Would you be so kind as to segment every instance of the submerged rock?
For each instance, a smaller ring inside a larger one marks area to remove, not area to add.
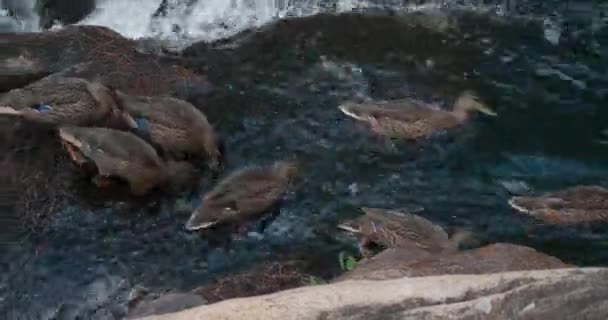
[[[604,319],[608,311],[608,304],[604,303],[608,290],[608,270],[604,268],[571,269],[510,272],[485,275],[456,275],[409,278],[381,281],[347,281],[333,284],[300,288],[252,298],[230,300],[182,311],[177,313],[143,318],[148,320],[157,319],[183,320],[188,319],[254,320],[293,319],[306,320],[311,319],[363,319],[367,320],[392,319],[558,319],[566,314],[573,319]]]
[[[202,295],[209,303],[240,297],[246,297],[271,293],[292,288],[299,287],[306,283],[311,278],[302,271],[301,264],[296,261],[291,261],[287,262],[278,262],[270,263],[257,267],[250,271],[236,275],[223,278],[215,283],[199,287],[192,292]]]

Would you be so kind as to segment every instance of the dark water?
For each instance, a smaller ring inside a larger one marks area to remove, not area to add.
[[[331,24],[318,24],[318,31],[326,34],[307,59],[294,57],[289,48],[300,39],[287,36],[244,64],[215,76],[222,88],[206,109],[227,142],[229,171],[247,164],[261,164],[296,155],[302,164],[302,180],[289,194],[279,215],[265,231],[234,242],[225,248],[211,246],[209,238],[185,232],[183,226],[196,202],[185,197],[164,206],[159,215],[145,213],[117,214],[113,208],[88,210],[73,206],[52,217],[43,236],[34,237],[3,256],[0,289],[0,312],[8,319],[73,319],[78,315],[87,319],[105,319],[123,314],[129,289],[139,284],[154,291],[191,289],[221,275],[239,271],[260,261],[279,259],[291,251],[302,250],[303,254],[336,261],[341,250],[354,252],[354,241],[335,232],[336,220],[359,215],[358,206],[416,208],[424,216],[447,227],[471,228],[479,243],[508,242],[527,245],[571,263],[587,266],[608,264],[608,234],[603,227],[562,228],[545,226],[513,212],[505,201],[515,193],[535,193],[583,183],[606,184],[608,147],[596,142],[608,119],[605,105],[608,83],[608,66],[606,58],[607,32],[605,27],[592,36],[604,51],[590,53],[550,44],[544,38],[538,24],[513,20],[497,21],[473,16],[457,19],[457,28],[443,32],[418,30],[415,39],[406,45],[398,42],[404,40],[379,28],[366,35],[369,42],[348,42],[350,21],[337,20],[344,30],[323,30]],[[395,141],[392,147],[340,113],[336,106],[347,99],[386,99],[412,96],[442,102],[448,107],[460,89],[474,87],[499,115],[496,119],[478,116],[451,138],[415,145]],[[284,57],[284,61],[265,66],[263,55]],[[395,55],[377,55],[382,47],[394,48]],[[332,32],[344,35],[332,39]],[[261,74],[254,82],[251,74]]]

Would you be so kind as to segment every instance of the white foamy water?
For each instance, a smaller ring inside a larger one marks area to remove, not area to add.
[[[298,1],[290,0],[212,0],[198,1],[189,8],[185,4],[180,4],[168,9],[166,17],[152,17],[158,6],[160,1],[138,0],[102,0],[97,6],[96,11],[78,24],[99,25],[110,27],[127,37],[134,38],[154,37],[158,39],[173,40],[177,38],[184,38],[210,41],[232,35],[247,28],[260,26],[279,18],[283,18],[287,16],[304,16],[317,13],[320,9],[319,0]],[[362,5],[362,1],[352,0],[343,0],[338,2],[336,7],[338,11],[346,11]]]
[[[201,40],[210,41],[227,37],[251,27],[258,27],[278,19],[312,15],[322,11],[343,12],[372,7],[389,7],[396,9],[413,11],[438,9],[451,1],[429,1],[422,5],[406,4],[398,0],[228,0],[197,0],[188,7],[187,0],[168,0],[167,16],[153,17],[162,0],[97,0],[96,9],[78,24],[83,25],[97,25],[109,27],[127,37],[135,39],[148,38],[171,41],[178,46]],[[0,3],[12,3],[12,7],[19,7],[21,11],[27,12],[19,22],[21,31],[40,31],[38,24],[39,19],[34,9],[35,0],[0,0]]]

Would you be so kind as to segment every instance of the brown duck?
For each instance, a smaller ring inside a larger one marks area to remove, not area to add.
[[[538,196],[520,196],[512,197],[508,202],[511,207],[520,212],[534,217],[547,223],[554,224],[568,225],[581,223],[608,222],[608,189],[598,186],[575,186],[561,191],[548,193]]]
[[[460,243],[469,237],[470,233],[465,231],[461,231],[456,233],[450,238],[443,228],[420,216],[395,210],[390,210],[362,207],[364,215],[338,225],[338,228],[360,235],[362,239],[360,243],[360,247],[365,254],[365,248],[372,243],[377,244],[385,248],[406,247],[416,247],[425,251],[433,253],[447,251],[456,251]]]
[[[166,183],[181,184],[187,182],[193,172],[192,166],[188,162],[161,161],[154,148],[134,134],[113,129],[69,126],[59,127],[59,135],[72,160],[81,165],[90,162],[94,163],[98,170],[97,175],[93,178],[93,182],[100,187],[106,185],[110,177],[122,178],[128,182],[132,193],[139,196],[143,195],[155,187]]]
[[[477,111],[493,116],[498,115],[485,106],[474,93],[465,90],[455,102],[452,111],[446,111],[414,99],[405,99],[364,104],[348,103],[339,106],[340,110],[350,117],[366,123],[374,133],[385,136],[413,140],[427,138],[435,134],[461,125],[467,122],[472,112]]]
[[[234,172],[222,180],[211,190],[205,194],[200,205],[194,211],[186,224],[186,229],[190,231],[207,228],[220,223],[236,223],[255,218],[272,209],[282,200],[290,182],[295,176],[297,170],[295,162],[287,161],[277,161],[270,165],[246,168]]]
[[[17,116],[30,121],[54,125],[75,125],[82,126],[93,125],[119,115],[115,102],[114,91],[99,83],[77,78],[55,78],[53,79],[42,79],[23,88],[14,89],[4,94],[0,99],[0,115],[8,115]]]
[[[222,154],[222,143],[204,114],[191,104],[183,100],[167,96],[131,96],[118,91],[116,93],[127,125],[146,137],[155,145],[165,153],[177,159],[184,159],[186,155],[200,155],[207,156],[211,168],[216,169],[220,166]]]

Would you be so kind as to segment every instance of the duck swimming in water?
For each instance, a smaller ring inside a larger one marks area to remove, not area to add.
[[[111,119],[119,115],[116,105],[114,91],[99,83],[77,78],[56,78],[54,79],[42,79],[23,88],[13,89],[0,97],[0,115],[10,115],[20,117],[29,121],[54,125],[75,125],[84,126],[97,124],[102,121]]]
[[[550,224],[569,225],[587,223],[608,222],[608,189],[600,186],[590,185],[592,186],[575,186],[561,191],[548,193],[538,196],[520,196],[512,197],[508,202],[511,207],[521,213],[529,215]]]
[[[417,247],[425,251],[430,252],[457,251],[459,244],[470,236],[470,233],[466,231],[460,231],[456,233],[450,238],[443,228],[420,216],[398,210],[388,210],[377,208],[362,207],[364,215],[354,219],[348,220],[338,225],[338,228],[358,235],[362,238],[360,244],[363,253],[366,252],[365,248],[371,244],[378,244],[385,248],[408,247]]]
[[[251,167],[238,170],[229,175],[218,183],[214,188],[204,195],[202,202],[194,211],[186,224],[186,229],[192,231],[207,228],[222,223],[236,223],[255,218],[275,208],[279,204],[287,190],[290,181],[295,177],[297,170],[296,163],[289,161],[277,161],[270,165]]]
[[[106,185],[109,177],[117,177],[126,180],[129,184],[132,194],[139,196],[143,195],[155,187],[168,183],[178,185],[188,182],[193,172],[193,166],[187,162],[163,161],[157,154],[154,148],[143,140],[132,133],[106,128],[78,127],[74,126],[61,126],[59,130],[59,136],[71,159],[81,166],[87,163],[93,163],[97,168],[98,172],[92,181],[99,187]]]
[[[409,140],[428,138],[435,134],[461,125],[467,122],[472,112],[478,111],[491,116],[498,116],[495,112],[484,105],[475,94],[470,91],[464,91],[454,104],[452,111],[446,111],[430,105],[422,101],[413,99],[405,99],[372,103],[346,103],[339,106],[340,110],[348,116],[366,123],[374,133],[384,136]]]
[[[188,155],[200,155],[207,156],[211,169],[218,169],[221,164],[223,149],[223,144],[204,114],[191,104],[183,100],[167,96],[132,96],[118,91],[116,92],[124,120],[130,128],[135,129],[138,133],[167,154],[177,159],[183,159]]]

